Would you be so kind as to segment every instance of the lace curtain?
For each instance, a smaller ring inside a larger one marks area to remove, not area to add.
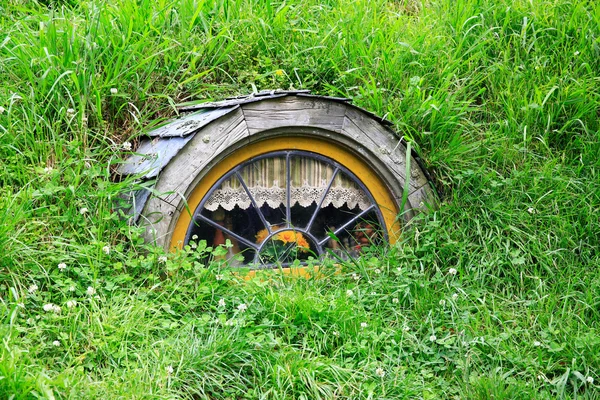
[[[240,174],[259,208],[265,204],[272,208],[277,208],[281,205],[286,205],[286,184],[287,178],[285,157],[274,157],[259,160],[248,165],[241,170]],[[333,167],[316,159],[296,156],[290,159],[290,180],[291,206],[298,204],[303,207],[308,207],[314,202],[318,203],[322,197],[334,173]],[[339,170],[321,206],[325,207],[332,205],[336,208],[340,208],[345,205],[352,210],[358,206],[362,211],[369,207],[371,203],[363,190],[349,177]],[[250,199],[236,175],[233,175],[211,193],[203,208],[214,211],[220,206],[229,211],[233,209],[236,205],[243,209],[247,209],[251,204]]]

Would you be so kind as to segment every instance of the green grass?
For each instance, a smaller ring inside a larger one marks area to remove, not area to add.
[[[334,399],[383,398],[464,399],[600,399],[600,6],[587,0],[448,1],[334,0],[279,1],[249,0],[32,1],[6,0],[0,4],[0,294],[0,398],[79,398]],[[177,102],[216,98],[274,88],[310,89],[317,94],[352,97],[354,103],[389,119],[420,153],[431,172],[442,199],[439,210],[418,220],[397,244],[342,267],[341,275],[326,265],[326,279],[296,280],[284,277],[244,282],[218,263],[201,266],[196,249],[169,255],[142,242],[139,230],[119,217],[119,195],[139,183],[115,180],[114,169],[128,154],[120,144],[137,139],[146,128],[174,115]]]

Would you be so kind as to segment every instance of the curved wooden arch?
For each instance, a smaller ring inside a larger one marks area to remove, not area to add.
[[[125,174],[150,171],[145,176],[156,180],[152,196],[148,196],[141,213],[142,223],[146,225],[146,239],[168,248],[176,245],[183,225],[189,218],[187,209],[193,210],[206,192],[209,183],[239,163],[263,152],[296,148],[315,152],[332,158],[356,173],[370,190],[379,196],[377,202],[386,209],[386,223],[393,238],[399,226],[393,222],[400,209],[404,188],[408,182],[409,192],[403,215],[406,223],[417,210],[436,204],[435,193],[417,159],[411,153],[410,176],[406,176],[407,149],[404,144],[384,121],[340,99],[313,96],[294,92],[253,99],[244,98],[195,108],[199,112],[166,125],[149,134],[153,139],[140,146],[141,157],[155,156],[154,164],[148,166],[142,158],[130,160],[122,169]]]

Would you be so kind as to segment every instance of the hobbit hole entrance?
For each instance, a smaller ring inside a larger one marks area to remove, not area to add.
[[[204,103],[180,108],[183,116],[149,132],[136,151],[120,168],[121,175],[137,175],[149,189],[131,193],[132,219],[146,227],[146,239],[171,250],[195,241],[205,240],[209,245],[227,244],[232,265],[249,266],[255,268],[285,266],[330,254],[340,257],[359,253],[362,248],[373,243],[394,242],[405,224],[418,212],[435,206],[436,196],[418,157],[391,129],[390,123],[350,104],[349,100],[311,95],[305,91],[278,91],[261,93],[212,103]]]

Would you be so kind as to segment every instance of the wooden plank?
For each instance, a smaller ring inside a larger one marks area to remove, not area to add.
[[[342,133],[352,138],[366,147],[378,157],[394,174],[401,183],[405,182],[406,168],[406,148],[394,132],[355,108],[348,107],[346,111],[346,116],[343,127]],[[427,181],[427,179],[414,158],[411,155],[411,166],[410,187],[414,190],[424,185]]]
[[[318,128],[335,132],[341,132],[343,124],[346,105],[338,103],[325,101],[321,99],[309,98],[301,98],[293,96],[289,96],[279,99],[245,104],[241,106],[251,135],[267,130],[294,126]]]
[[[218,124],[210,125],[197,134],[195,138],[190,142],[168,166],[169,172],[169,176],[172,182],[170,186],[176,193],[166,196],[165,200],[169,202],[179,203],[178,198],[182,195],[187,196],[191,190],[189,187],[199,173],[209,164],[212,159],[227,154],[229,148],[234,144],[248,136],[248,130],[241,111],[238,109],[220,120]]]
[[[158,197],[154,196],[149,200],[144,211],[144,215],[148,216],[147,221],[139,221],[149,225],[145,236],[161,246],[168,245],[165,241],[170,238],[170,233],[177,218],[172,218],[174,214],[178,216],[179,210],[186,212],[183,206],[184,202],[201,178],[200,174],[206,172],[207,166],[216,158],[228,153],[232,145],[248,137],[248,131],[241,110],[237,109],[198,132],[194,137],[163,170],[158,177],[155,191],[160,194]],[[151,230],[155,230],[160,235],[155,238]]]
[[[138,224],[145,227],[144,238],[147,242],[155,244],[159,246],[165,247],[170,236],[169,226],[170,225],[176,210],[173,206],[165,202],[159,197],[152,195],[146,204],[144,211],[140,217]]]
[[[371,151],[373,155],[381,160],[389,171],[393,173],[400,185],[402,190],[405,180],[405,159],[406,149],[392,133],[375,121],[366,118],[360,111],[348,107],[342,132]],[[413,189],[415,185],[410,185]]]
[[[411,207],[415,210],[425,211],[429,209],[434,209],[438,207],[438,201],[437,196],[428,181],[426,184],[411,193],[408,197],[408,201]]]

